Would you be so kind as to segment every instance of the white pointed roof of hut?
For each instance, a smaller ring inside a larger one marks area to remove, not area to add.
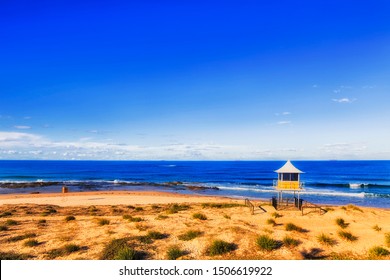
[[[288,160],[282,167],[275,171],[275,172],[280,173],[305,173],[298,169]]]

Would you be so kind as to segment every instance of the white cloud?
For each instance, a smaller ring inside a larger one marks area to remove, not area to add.
[[[4,132],[0,131],[0,148],[5,146],[9,146],[14,145],[12,146],[17,146],[24,145],[22,146],[29,145],[34,145],[38,143],[42,143],[43,138],[40,136],[28,133],[14,132]]]
[[[324,153],[330,157],[337,158],[347,158],[351,159],[357,157],[365,155],[364,154],[367,150],[367,145],[363,143],[333,143],[329,144],[324,144],[320,149]]]
[[[291,112],[285,111],[286,112],[279,113],[275,113],[276,116],[284,116],[291,115]]]
[[[291,121],[279,121],[278,124],[281,125],[286,125],[291,123]]]
[[[14,126],[14,128],[23,130],[32,128],[30,126],[20,125],[16,125],[18,126]]]
[[[343,98],[337,99],[335,98],[331,100],[338,103],[351,103],[355,101],[356,101],[356,99],[352,99],[345,97]]]

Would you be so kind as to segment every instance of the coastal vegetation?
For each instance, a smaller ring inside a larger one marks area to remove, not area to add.
[[[178,239],[184,241],[188,241],[196,238],[202,235],[203,233],[204,232],[194,230],[190,230],[178,236]]]
[[[186,255],[187,252],[185,250],[181,250],[179,246],[175,245],[174,245],[170,247],[169,247],[167,251],[167,259],[170,260],[175,260],[185,255]]]
[[[296,224],[289,222],[291,223],[287,223],[285,226],[285,230],[288,231],[304,232],[306,232],[306,230],[299,226],[295,225]]]
[[[66,217],[65,218],[66,223],[67,222],[76,220],[77,219],[73,216],[68,216]]]
[[[272,206],[262,205],[267,212],[258,212],[252,215],[235,202],[229,203],[221,202],[193,203],[183,203],[142,205],[142,211],[136,211],[134,206],[122,205],[69,206],[65,207],[41,205],[0,206],[0,213],[8,212],[13,214],[0,218],[0,225],[6,228],[0,236],[1,245],[0,259],[113,259],[124,260],[151,259],[167,260],[182,259],[340,259],[381,259],[390,260],[388,252],[390,248],[390,213],[386,210],[376,209],[375,220],[369,220],[373,213],[363,208],[361,212],[346,206],[348,212],[336,206],[333,212],[320,215],[314,212],[303,216],[300,211],[281,211],[275,212]],[[44,211],[53,212],[46,218],[39,217]],[[193,218],[204,215],[205,219]],[[171,211],[177,215],[171,215],[166,211]],[[31,214],[26,215],[27,208]]]
[[[341,218],[337,218],[336,220],[336,224],[343,229],[346,229],[344,228],[348,227],[349,224],[344,222],[346,221],[345,220]]]
[[[276,226],[277,224],[275,220],[271,218],[269,219],[267,219],[266,223],[269,225]]]
[[[337,241],[333,238],[326,234],[322,233],[317,237],[318,242],[322,244],[322,245],[333,246],[337,244]]]
[[[301,244],[301,241],[297,239],[293,238],[289,236],[285,236],[283,239],[283,245],[284,245],[289,248],[294,248]]]
[[[205,220],[207,220],[207,216],[201,213],[194,213],[193,216],[194,219]]]
[[[237,246],[236,244],[227,242],[222,240],[221,240],[218,239],[213,241],[206,251],[207,255],[212,256],[222,255],[233,251],[236,250]]]
[[[100,226],[106,225],[110,224],[110,220],[103,218],[99,219],[97,221]]]
[[[258,247],[262,250],[267,251],[272,251],[277,249],[281,247],[282,245],[282,243],[281,242],[274,239],[267,235],[261,235],[256,239],[256,243]]]
[[[359,238],[355,236],[350,232],[341,230],[339,231],[338,232],[339,237],[340,237],[345,240],[350,241],[352,242],[357,240]]]

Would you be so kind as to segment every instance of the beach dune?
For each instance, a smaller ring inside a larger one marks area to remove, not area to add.
[[[255,206],[254,215],[245,205],[244,200],[219,197],[201,196],[151,192],[122,192],[103,192],[52,194],[23,194],[1,195],[0,200],[0,238],[2,259],[102,259],[125,258],[160,259],[389,259],[390,243],[390,210],[386,209],[359,207],[353,205],[339,206],[323,206],[328,211],[322,215],[315,211],[304,214],[296,210],[277,211],[266,201],[251,201]]]

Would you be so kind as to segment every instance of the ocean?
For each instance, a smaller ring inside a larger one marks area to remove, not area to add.
[[[280,161],[59,161],[1,160],[0,165],[0,194],[17,193],[60,192],[63,186],[67,186],[71,192],[102,190],[148,190],[190,194],[195,194],[255,199],[269,199],[276,194],[273,183],[277,177],[274,171],[282,166],[286,162]],[[363,206],[390,208],[390,161],[291,161],[295,166],[304,172],[301,176],[305,188],[300,193],[301,198],[312,203],[335,205],[353,204]]]

